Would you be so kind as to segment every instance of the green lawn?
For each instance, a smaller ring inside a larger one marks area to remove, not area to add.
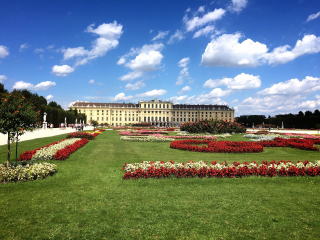
[[[116,132],[107,131],[70,156],[65,162],[54,161],[58,166],[58,174],[43,180],[20,183],[0,184],[0,240],[25,239],[29,240],[42,239],[117,239],[272,239],[320,239],[320,177],[251,177],[236,179],[178,179],[174,178],[157,179],[122,180],[122,167],[125,162],[134,162],[146,160],[173,160],[177,161],[198,160],[240,161],[267,160],[320,160],[320,153],[287,148],[267,148],[263,153],[235,154],[200,153],[169,149],[169,143],[145,143],[120,141]],[[30,150],[62,138],[63,136],[43,138],[21,143],[21,151]],[[6,150],[5,146],[0,146],[0,161],[5,159]],[[235,136],[233,140],[241,140],[241,136]]]

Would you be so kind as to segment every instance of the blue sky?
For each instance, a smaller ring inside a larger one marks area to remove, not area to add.
[[[26,1],[2,0],[0,11],[0,80],[7,89],[28,89],[57,102],[66,108],[72,101],[109,102],[136,102],[143,99],[155,99],[170,100],[177,103],[227,104],[236,109],[236,115],[247,114],[262,114],[271,115],[320,108],[320,0],[226,0],[206,1],[202,0],[178,1],[135,1],[129,0],[113,1]]]

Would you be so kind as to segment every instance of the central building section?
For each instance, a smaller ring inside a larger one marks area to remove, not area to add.
[[[173,114],[172,109],[173,111],[173,105],[171,102],[167,102],[158,100],[153,100],[151,101],[143,101],[139,102],[141,121],[141,122],[146,123],[150,123],[153,125],[161,124],[167,125],[173,122],[172,119]]]

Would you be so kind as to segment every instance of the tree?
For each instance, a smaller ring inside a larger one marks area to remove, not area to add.
[[[28,102],[22,94],[18,92],[13,92],[11,93],[7,93],[0,96],[0,132],[7,135],[7,163],[8,165],[11,157],[10,141],[11,142],[15,135],[18,136],[23,134],[27,130],[32,130],[35,126],[38,119],[38,114]],[[17,142],[16,144],[17,148],[18,146]]]
[[[98,125],[98,122],[94,120],[91,120],[91,124],[93,125],[94,129],[95,130]]]
[[[3,84],[1,82],[0,84],[0,96],[3,94],[7,93],[7,90],[5,89]]]

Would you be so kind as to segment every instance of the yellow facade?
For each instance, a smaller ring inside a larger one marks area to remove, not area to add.
[[[97,121],[100,124],[105,123],[114,126],[123,126],[138,123],[151,123],[152,125],[163,126],[176,126],[182,123],[208,119],[213,119],[229,121],[234,121],[234,110],[225,105],[202,105],[180,104],[174,104],[168,101],[153,100],[149,101],[141,101],[137,104],[127,103],[129,104],[121,103],[100,103],[78,102],[74,103],[70,108],[76,110],[80,113],[86,114],[88,124],[93,120]]]

